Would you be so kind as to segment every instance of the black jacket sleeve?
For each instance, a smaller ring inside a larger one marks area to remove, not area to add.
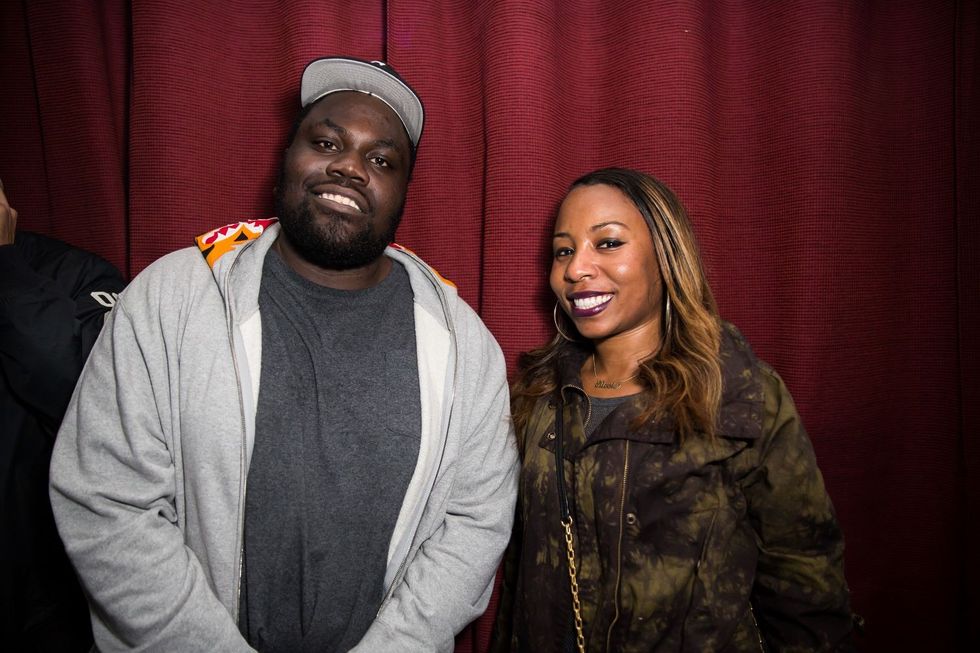
[[[4,376],[13,395],[51,429],[56,429],[62,418],[85,360],[101,329],[106,314],[125,285],[123,278],[111,264],[95,255],[54,240],[25,232],[19,232],[13,245],[0,246],[0,371]]]

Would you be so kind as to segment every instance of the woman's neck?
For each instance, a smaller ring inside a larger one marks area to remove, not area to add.
[[[647,328],[638,329],[594,342],[594,353],[582,364],[581,373],[584,386],[588,393],[598,397],[613,397],[634,394],[643,389],[644,385],[639,378],[639,363],[654,353],[659,347],[659,323]]]
[[[594,353],[596,369],[601,378],[621,379],[629,376],[637,371],[640,362],[659,349],[661,339],[659,321],[655,321],[605,339],[594,341]]]

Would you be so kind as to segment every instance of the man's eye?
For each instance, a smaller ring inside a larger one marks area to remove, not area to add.
[[[382,167],[391,167],[390,163],[384,158],[380,156],[375,156],[370,159],[373,164]]]
[[[623,241],[616,239],[609,238],[611,239],[604,239],[598,243],[597,248],[604,249],[614,249],[619,247],[623,245]]]
[[[332,151],[337,148],[336,144],[332,140],[326,139],[319,139],[314,141],[314,145],[321,150]]]

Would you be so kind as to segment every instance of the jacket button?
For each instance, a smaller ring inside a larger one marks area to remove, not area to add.
[[[555,432],[549,432],[546,437],[547,437],[548,440],[553,440],[557,437],[556,436]]]
[[[631,512],[626,514],[625,518],[626,524],[632,526],[636,524],[638,520],[636,514]]]

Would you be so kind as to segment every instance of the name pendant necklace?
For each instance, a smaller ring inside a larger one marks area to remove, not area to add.
[[[631,376],[625,379],[618,381],[604,381],[598,377],[596,366],[595,354],[591,355],[592,361],[593,374],[595,379],[594,386],[597,389],[604,389],[615,390],[620,388],[623,384],[632,380],[639,376],[640,371],[639,370]]]

